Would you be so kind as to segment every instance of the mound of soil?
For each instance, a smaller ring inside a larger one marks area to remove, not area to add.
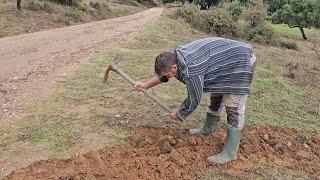
[[[170,128],[164,128],[138,127],[131,136],[127,137],[124,144],[120,146],[112,148],[107,148],[78,156],[68,160],[49,160],[36,162],[25,168],[13,172],[5,179],[193,179],[203,172],[212,169],[217,168],[235,176],[245,173],[254,174],[258,175],[257,164],[269,166],[277,166],[293,170],[311,178],[315,178],[319,177],[320,167],[320,134],[276,127],[247,125],[241,143],[237,161],[224,165],[215,165],[207,163],[206,158],[221,151],[226,134],[226,127],[220,127],[218,131],[212,135],[206,137],[200,136],[189,136],[186,129]]]

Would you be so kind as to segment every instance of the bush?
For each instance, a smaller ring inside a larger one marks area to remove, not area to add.
[[[0,38],[2,38],[8,36],[10,31],[10,25],[8,21],[6,20],[1,20],[0,18]]]
[[[114,0],[113,2],[120,4],[122,4],[132,6],[138,6],[138,3],[136,1],[132,0]]]
[[[48,13],[52,13],[54,9],[54,7],[53,3],[49,2],[50,1],[45,0],[43,6],[43,10],[47,12]]]
[[[62,14],[55,17],[53,18],[54,22],[58,22],[63,23],[69,26],[70,24],[71,26],[71,22],[79,22],[84,20],[82,19],[84,14],[84,12],[78,9],[76,9],[72,12],[66,12]]]
[[[285,41],[281,41],[280,44],[281,47],[288,49],[292,49],[296,50],[298,48],[296,43],[294,42]]]
[[[244,37],[248,40],[250,40],[263,44],[276,44],[276,39],[274,31],[272,27],[268,23],[266,19],[268,14],[267,9],[264,4],[262,0],[258,0],[253,2],[245,9],[244,8],[243,15],[245,21],[246,21],[243,29],[243,33]]]
[[[111,17],[111,12],[112,14],[111,10],[106,4],[98,2],[90,2],[90,6],[93,7],[93,8],[98,10],[99,14],[101,19],[107,19],[110,15]]]
[[[232,17],[232,18],[234,21],[238,21],[242,12],[242,6],[241,6],[239,1],[235,1],[226,5],[226,8],[228,12]]]
[[[219,8],[211,8],[208,10],[204,11],[200,10],[200,7],[195,5],[187,4],[183,6],[183,7],[179,9],[179,13],[177,14],[183,18],[192,26],[198,29],[207,33],[214,33],[219,36],[229,37],[230,36],[236,37],[239,35],[239,31],[237,25],[232,19],[232,18],[225,9]]]
[[[195,4],[200,6],[201,8],[201,10],[208,9],[211,7],[216,6],[221,2],[223,1],[221,0],[193,0],[192,2]]]
[[[37,11],[42,8],[42,6],[33,0],[29,0],[31,1],[28,1],[28,9],[30,10]]]
[[[50,0],[50,1],[64,5],[73,6],[78,6],[79,4],[78,0]]]

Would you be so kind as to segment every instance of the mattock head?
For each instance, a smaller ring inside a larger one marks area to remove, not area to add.
[[[106,83],[108,79],[109,72],[110,70],[115,71],[116,67],[117,69],[116,64],[119,63],[121,61],[125,60],[124,56],[119,54],[111,61],[111,62],[108,66],[106,72],[105,71],[104,81],[102,82]]]

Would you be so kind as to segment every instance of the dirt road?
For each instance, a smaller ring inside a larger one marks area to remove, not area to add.
[[[34,98],[36,96],[40,98],[45,97],[56,84],[57,77],[65,76],[80,65],[86,62],[92,57],[96,56],[108,50],[114,49],[121,41],[126,39],[141,27],[153,21],[162,14],[163,8],[153,8],[148,10],[129,16],[74,26],[12,37],[4,38],[0,39],[0,125],[4,123],[13,123],[27,112],[24,111],[24,106],[30,97]]]

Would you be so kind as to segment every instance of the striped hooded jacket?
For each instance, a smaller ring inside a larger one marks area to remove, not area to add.
[[[177,113],[179,119],[183,120],[195,110],[201,100],[203,92],[225,94],[233,94],[242,95],[250,93],[250,86],[254,69],[254,65],[250,60],[252,55],[252,49],[250,45],[238,41],[222,38],[207,38],[198,40],[182,46],[177,47],[173,51],[177,54],[178,68],[178,73],[176,77],[178,80],[186,84],[188,96],[182,104]]]

